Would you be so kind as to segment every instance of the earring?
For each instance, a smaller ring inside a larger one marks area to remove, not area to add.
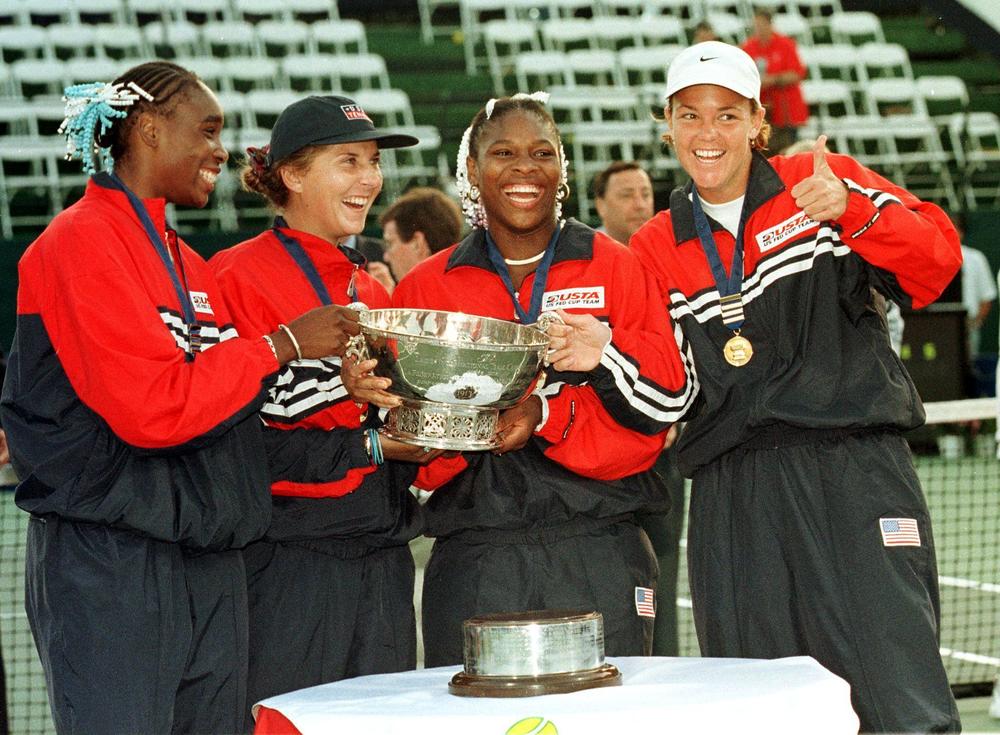
[[[480,191],[476,185],[471,185],[469,189],[468,196],[470,200],[474,203],[478,203],[480,198]]]
[[[571,192],[568,184],[566,181],[562,181],[557,189],[556,200],[561,203],[565,201],[569,198]]]

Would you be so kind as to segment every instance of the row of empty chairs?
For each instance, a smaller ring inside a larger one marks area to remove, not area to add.
[[[290,54],[313,53],[368,53],[367,34],[360,20],[324,20],[310,24],[300,21],[264,21],[255,25],[245,21],[215,22],[199,25],[185,21],[153,22],[141,27],[114,24],[86,26],[59,23],[44,27],[0,26],[0,55],[4,62],[11,63],[21,60],[67,60],[77,58],[119,59],[152,56],[166,57],[203,55],[224,57],[242,55],[280,57]]]
[[[206,56],[176,57],[173,61],[193,70],[214,89],[222,92],[288,88],[295,90],[340,91],[352,92],[361,89],[389,89],[390,82],[384,59],[376,54],[315,54],[293,54],[282,59],[252,56],[221,58]],[[65,61],[28,59],[16,62],[5,69],[7,77],[0,77],[0,87],[5,92],[1,98],[26,99],[60,96],[65,86],[104,79],[115,79],[128,65],[142,61],[141,56],[127,60],[93,59],[84,58]]]
[[[337,20],[340,16],[336,0],[230,0],[0,0],[0,25],[25,26],[45,26],[55,23],[80,24],[125,24],[140,25],[151,20],[169,21],[244,20],[255,22],[266,20],[299,21]]]

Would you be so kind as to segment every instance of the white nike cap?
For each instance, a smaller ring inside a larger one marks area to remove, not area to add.
[[[754,59],[738,47],[718,41],[707,41],[689,47],[677,55],[668,68],[666,95],[667,99],[680,90],[694,85],[707,84],[720,86],[731,90],[744,97],[755,100],[759,105],[761,82],[759,70]]]

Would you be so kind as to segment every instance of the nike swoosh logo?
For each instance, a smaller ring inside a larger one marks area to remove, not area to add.
[[[719,57],[706,57],[702,56],[698,61],[703,62],[717,59]]]

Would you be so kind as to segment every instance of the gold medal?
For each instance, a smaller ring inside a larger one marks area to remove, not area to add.
[[[753,356],[753,347],[749,340],[737,333],[729,339],[724,346],[723,353],[726,360],[730,365],[737,367],[741,367],[747,364]]]

